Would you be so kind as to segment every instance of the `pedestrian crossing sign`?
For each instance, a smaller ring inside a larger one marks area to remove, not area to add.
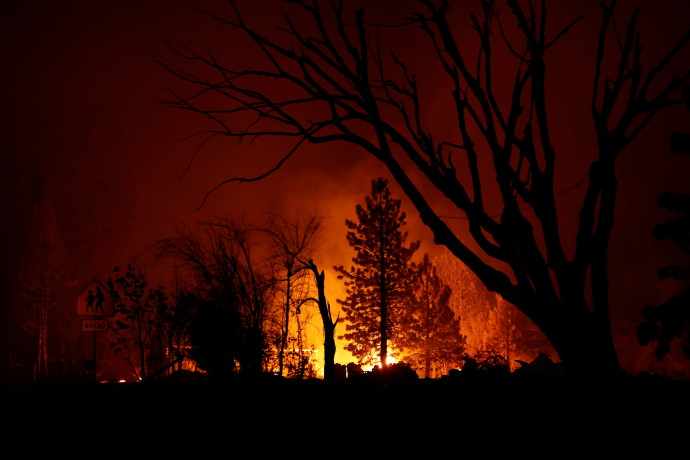
[[[98,279],[94,279],[77,297],[76,303],[77,315],[82,316],[105,317],[114,315],[115,306],[113,297],[109,291]]]

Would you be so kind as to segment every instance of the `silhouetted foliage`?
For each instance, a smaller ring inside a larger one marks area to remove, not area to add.
[[[319,273],[314,271],[312,257],[317,245],[317,235],[322,227],[323,217],[298,213],[294,218],[276,214],[269,214],[267,221],[262,230],[270,236],[272,244],[272,253],[271,258],[274,263],[277,293],[282,297],[277,307],[275,334],[272,341],[277,352],[277,374],[282,377],[287,367],[289,377],[298,378],[314,376],[313,347],[309,348],[305,345],[305,326],[311,316],[311,309],[305,310],[301,307],[313,303],[319,304],[319,300],[313,296],[313,286],[319,291]],[[328,333],[330,324],[324,323],[324,332]],[[322,316],[322,320],[330,321]]]
[[[495,304],[490,306],[487,320],[484,331],[486,347],[482,351],[490,351],[494,354],[503,356],[511,370],[515,367],[514,364],[518,358],[526,359],[544,353],[554,354],[553,348],[543,335],[529,318],[514,306],[496,295]]]
[[[341,381],[346,379],[347,377],[347,368],[344,364],[334,363],[332,376],[326,380],[334,380]]]
[[[615,1],[600,3],[602,19],[597,35],[591,98],[583,99],[593,120],[595,153],[590,163],[574,237],[560,232],[557,176],[565,163],[558,161],[561,147],[552,140],[559,120],[550,116],[550,103],[560,99],[546,95],[550,72],[546,57],[583,16],[559,28],[551,27],[546,3],[484,0],[469,16],[470,28],[457,25],[448,0],[405,2],[388,14],[387,28],[348,2],[283,1],[283,24],[276,35],[249,23],[233,2],[228,17],[206,13],[256,45],[250,64],[242,59],[224,59],[210,52],[198,53],[188,47],[170,48],[191,67],[182,71],[162,63],[167,70],[192,87],[185,96],[174,93],[169,105],[200,114],[216,127],[209,135],[245,139],[280,136],[294,141],[281,160],[264,173],[252,178],[227,178],[210,192],[228,182],[258,180],[278,170],[305,143],[345,142],[364,150],[383,163],[431,231],[436,241],[465,263],[489,289],[524,312],[545,333],[570,372],[621,372],[610,328],[609,293],[609,243],[612,236],[618,185],[615,162],[660,111],[681,102],[674,97],[690,75],[686,69],[675,79],[664,74],[690,40],[689,29],[665,55],[647,63],[638,29],[639,10],[634,11],[621,31]],[[403,33],[418,44],[418,54],[436,59],[435,65],[414,66],[393,50],[385,49],[390,34]],[[457,210],[458,219],[467,219],[467,230],[459,231],[435,205],[441,195]],[[436,110],[429,110],[430,100],[447,102],[444,112],[453,122],[439,127]],[[432,82],[434,91],[426,91],[423,81]],[[474,41],[459,31],[472,30]],[[440,88],[449,88],[445,98],[439,95]]]
[[[190,320],[194,313],[197,300],[195,296],[186,291],[180,286],[176,277],[174,289],[168,301],[171,307],[158,312],[161,317],[161,336],[166,352],[166,361],[165,366],[161,371],[161,373],[169,374],[181,370],[189,356],[188,350],[191,346],[189,336],[189,326]]]
[[[190,334],[193,349],[197,347],[196,353],[203,358],[207,369],[217,369],[224,375],[226,369],[236,369],[235,360],[239,365],[239,373],[258,374],[262,372],[269,353],[267,338],[267,325],[274,282],[269,270],[259,266],[252,253],[251,231],[248,225],[240,220],[226,219],[217,219],[199,225],[194,229],[179,230],[176,236],[160,241],[162,254],[179,259],[190,274],[189,294],[196,299],[198,308],[195,312],[200,318],[191,317],[192,328],[217,335],[213,337],[202,337],[198,334]],[[208,324],[214,317],[220,324]],[[223,362],[209,363],[210,359],[218,359]]]
[[[151,375],[165,366],[164,358],[165,354],[163,332],[165,320],[169,318],[170,305],[162,287],[150,288],[145,275],[140,269],[128,263],[126,272],[121,272],[118,266],[113,269],[113,277],[107,280],[108,289],[114,298],[115,304],[115,312],[114,323],[111,327],[116,339],[110,345],[116,354],[122,354],[137,379],[146,381]]]
[[[236,373],[276,373],[294,378],[315,377],[317,364],[314,345],[308,345],[305,330],[312,312],[304,310],[315,304],[321,317],[324,331],[325,378],[332,379],[334,371],[335,342],[334,335],[337,319],[333,320],[325,293],[325,276],[312,259],[316,246],[316,236],[322,224],[322,217],[298,215],[295,220],[271,213],[264,225],[254,226],[240,219],[217,219],[199,224],[195,228],[179,229],[176,236],[159,241],[161,254],[181,261],[189,276],[180,299],[187,307],[190,324],[191,358],[204,370],[215,375],[226,376]]]
[[[215,378],[227,378],[239,371],[238,365],[242,350],[242,320],[238,312],[238,308],[233,306],[230,302],[236,302],[236,299],[226,299],[223,303],[206,299],[201,299],[187,293],[185,303],[195,311],[189,324],[189,335],[191,348],[190,358],[195,361],[199,368]]]
[[[690,358],[690,271],[690,266],[671,265],[658,268],[658,277],[662,280],[671,279],[682,282],[686,285],[679,294],[670,298],[657,306],[646,306],[643,311],[644,321],[637,329],[639,344],[646,345],[654,341],[657,345],[655,351],[656,359],[662,359],[670,352],[672,340],[685,338],[683,350],[687,357]],[[680,248],[686,255],[690,255],[690,194],[666,192],[659,197],[659,206],[678,215],[655,226],[653,234],[657,240],[668,240]],[[670,139],[670,147],[672,152],[690,156],[690,133],[674,133]],[[686,107],[690,113],[690,86],[686,85],[683,91],[683,96]]]
[[[296,337],[291,337],[287,343],[288,347],[284,357],[286,376],[293,379],[317,378],[316,348],[312,345],[307,348],[303,342]]]
[[[420,263],[412,264],[411,275],[415,283],[410,299],[408,308],[403,309],[400,322],[401,336],[399,343],[402,348],[405,361],[418,370],[427,378],[443,375],[451,368],[458,367],[465,352],[465,337],[460,334],[460,319],[456,317],[448,303],[451,295],[451,289],[441,281],[434,266],[426,253]]]
[[[403,383],[418,380],[419,377],[415,370],[408,364],[402,361],[390,364],[384,367],[377,366],[372,369],[371,376],[376,381],[382,381],[388,383]]]
[[[549,356],[544,353],[540,353],[535,359],[530,362],[518,361],[521,367],[517,369],[513,372],[514,375],[525,376],[536,376],[540,377],[547,376],[560,376],[564,373],[561,365],[553,362]]]
[[[503,375],[508,375],[510,371],[506,358],[500,354],[490,351],[483,351],[475,354],[468,359],[462,369],[464,372],[468,362],[473,362],[471,369],[476,367],[476,371],[481,373],[484,375],[494,375],[498,376]]]
[[[347,377],[349,379],[356,379],[360,377],[365,373],[359,364],[350,362],[346,365]]]
[[[403,231],[406,215],[400,208],[401,201],[393,199],[386,180],[379,177],[371,182],[371,195],[365,198],[365,206],[356,205],[357,222],[346,219],[348,244],[357,252],[348,271],[343,266],[335,267],[340,279],[345,279],[347,298],[339,301],[347,322],[346,333],[341,337],[349,341],[345,348],[363,364],[374,363],[378,357],[379,363],[385,368],[389,342],[397,343],[400,336],[400,323],[404,309],[409,307],[412,283],[410,259],[419,246],[419,241],[406,245],[407,233]]]

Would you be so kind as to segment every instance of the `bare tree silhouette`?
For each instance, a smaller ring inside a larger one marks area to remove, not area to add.
[[[19,287],[13,313],[18,326],[27,332],[36,333],[37,345],[37,352],[35,364],[35,373],[37,378],[45,378],[49,375],[48,356],[49,329],[56,336],[60,335],[61,318],[67,315],[65,287],[69,286],[69,278],[67,274],[67,260],[51,195],[46,179],[38,176],[33,183],[31,197],[31,217],[29,231],[31,242],[26,261],[21,268],[18,277]]]
[[[272,258],[276,267],[279,290],[282,297],[280,313],[277,326],[278,334],[276,347],[278,356],[278,375],[283,376],[289,336],[292,330],[297,326],[297,330],[293,331],[298,345],[296,351],[301,363],[304,352],[302,348],[303,334],[299,321],[301,310],[301,306],[311,300],[310,268],[305,261],[311,258],[315,249],[316,236],[322,225],[323,218],[318,216],[297,214],[293,219],[277,214],[272,213],[267,216],[267,221],[261,230],[267,233],[270,237],[273,248]]]
[[[609,304],[608,249],[614,222],[617,188],[616,159],[661,110],[679,103],[677,91],[690,75],[688,71],[666,81],[662,75],[690,40],[690,30],[658,62],[643,63],[637,10],[631,16],[624,33],[619,35],[614,16],[617,1],[601,3],[602,20],[597,43],[590,108],[596,132],[596,158],[591,162],[575,237],[569,241],[560,233],[554,184],[559,155],[552,138],[552,120],[548,115],[546,54],[582,17],[555,32],[547,32],[547,3],[507,1],[508,15],[499,15],[499,1],[482,0],[480,13],[468,15],[475,38],[453,28],[448,0],[419,0],[402,27],[424,31],[428,37],[427,56],[435,56],[454,107],[454,132],[450,134],[431,125],[432,115],[415,73],[396,53],[383,51],[378,35],[390,29],[367,22],[364,9],[351,10],[349,2],[293,0],[284,4],[294,15],[285,14],[283,27],[265,32],[247,22],[233,1],[229,18],[203,12],[251,40],[259,53],[250,63],[235,59],[223,60],[211,52],[199,53],[186,46],[170,47],[189,67],[182,71],[160,62],[169,72],[195,88],[187,95],[172,96],[171,106],[201,114],[216,126],[208,135],[250,140],[274,136],[295,141],[279,162],[259,176],[228,178],[208,193],[231,181],[255,181],[276,171],[306,142],[317,144],[344,142],[357,146],[382,162],[432,231],[437,244],[444,245],[479,277],[485,285],[522,310],[548,337],[569,372],[617,373],[620,369],[611,334]],[[457,231],[433,204],[431,197],[442,195],[467,219],[469,233]],[[494,189],[500,199],[500,213],[494,216],[488,205],[488,189]],[[498,87],[499,71],[504,77],[507,70],[514,71],[508,96],[504,86]],[[512,68],[501,60],[501,71],[496,67],[498,50],[515,58]]]

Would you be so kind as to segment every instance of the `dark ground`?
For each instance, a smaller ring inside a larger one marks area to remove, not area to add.
[[[471,379],[418,380],[403,382],[353,382],[293,381],[270,378],[217,383],[182,380],[141,384],[61,384],[5,385],[0,388],[0,400],[5,422],[2,434],[14,442],[24,438],[33,449],[56,455],[66,452],[85,457],[119,453],[139,458],[143,452],[177,458],[184,452],[195,453],[194,457],[263,458],[267,457],[348,458],[593,458],[690,458],[690,382],[665,380],[648,377],[630,377],[612,380],[567,380],[561,377],[517,378],[484,377]]]

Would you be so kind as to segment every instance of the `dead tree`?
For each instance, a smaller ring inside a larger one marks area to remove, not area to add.
[[[31,196],[31,218],[29,230],[31,245],[19,274],[19,288],[14,313],[18,326],[27,332],[36,333],[37,343],[37,351],[35,369],[35,377],[46,378],[49,372],[48,361],[48,343],[49,329],[59,324],[57,319],[65,315],[65,288],[68,284],[65,252],[51,195],[45,178],[39,177],[34,180]]]
[[[319,270],[317,266],[311,258],[304,264],[313,274],[317,290],[317,299],[311,299],[317,303],[322,321],[324,338],[324,378],[327,382],[336,379],[335,370],[335,355],[336,351],[335,336],[335,330],[340,318],[338,316],[334,321],[331,312],[330,304],[327,300],[325,293],[325,274],[323,270]]]
[[[188,66],[184,71],[162,64],[194,90],[168,101],[173,106],[205,116],[215,127],[208,134],[244,140],[273,136],[295,141],[279,162],[258,177],[230,178],[222,182],[257,180],[279,169],[306,142],[317,144],[344,142],[359,147],[382,162],[431,230],[437,244],[444,245],[494,291],[523,311],[548,337],[569,372],[617,373],[620,369],[611,335],[609,306],[608,249],[614,222],[617,187],[616,160],[659,111],[678,103],[677,91],[690,74],[683,69],[677,78],[667,79],[661,74],[687,45],[690,31],[657,62],[643,63],[636,10],[620,36],[614,23],[615,0],[601,3],[602,21],[598,36],[590,110],[596,130],[596,151],[589,170],[575,238],[567,241],[559,231],[555,179],[559,156],[552,138],[553,120],[548,117],[546,54],[581,18],[556,31],[547,33],[547,3],[482,0],[480,13],[468,15],[475,36],[472,41],[453,28],[449,0],[419,0],[403,25],[407,34],[421,29],[428,38],[427,56],[434,55],[441,70],[435,86],[451,85],[448,98],[455,110],[453,134],[432,126],[424,92],[410,66],[394,53],[383,52],[378,36],[391,29],[367,22],[364,9],[350,10],[346,1],[293,0],[284,3],[295,15],[285,14],[284,27],[266,32],[246,21],[233,1],[229,17],[205,13],[253,42],[265,65],[244,64],[241,59],[222,60],[210,52],[199,53],[186,47],[171,47]],[[441,195],[467,223],[467,231],[458,229],[429,198]],[[515,58],[511,67],[501,60],[501,76],[513,71],[510,95],[499,90],[496,54],[500,51]],[[498,196],[498,214],[490,203],[489,188]]]

